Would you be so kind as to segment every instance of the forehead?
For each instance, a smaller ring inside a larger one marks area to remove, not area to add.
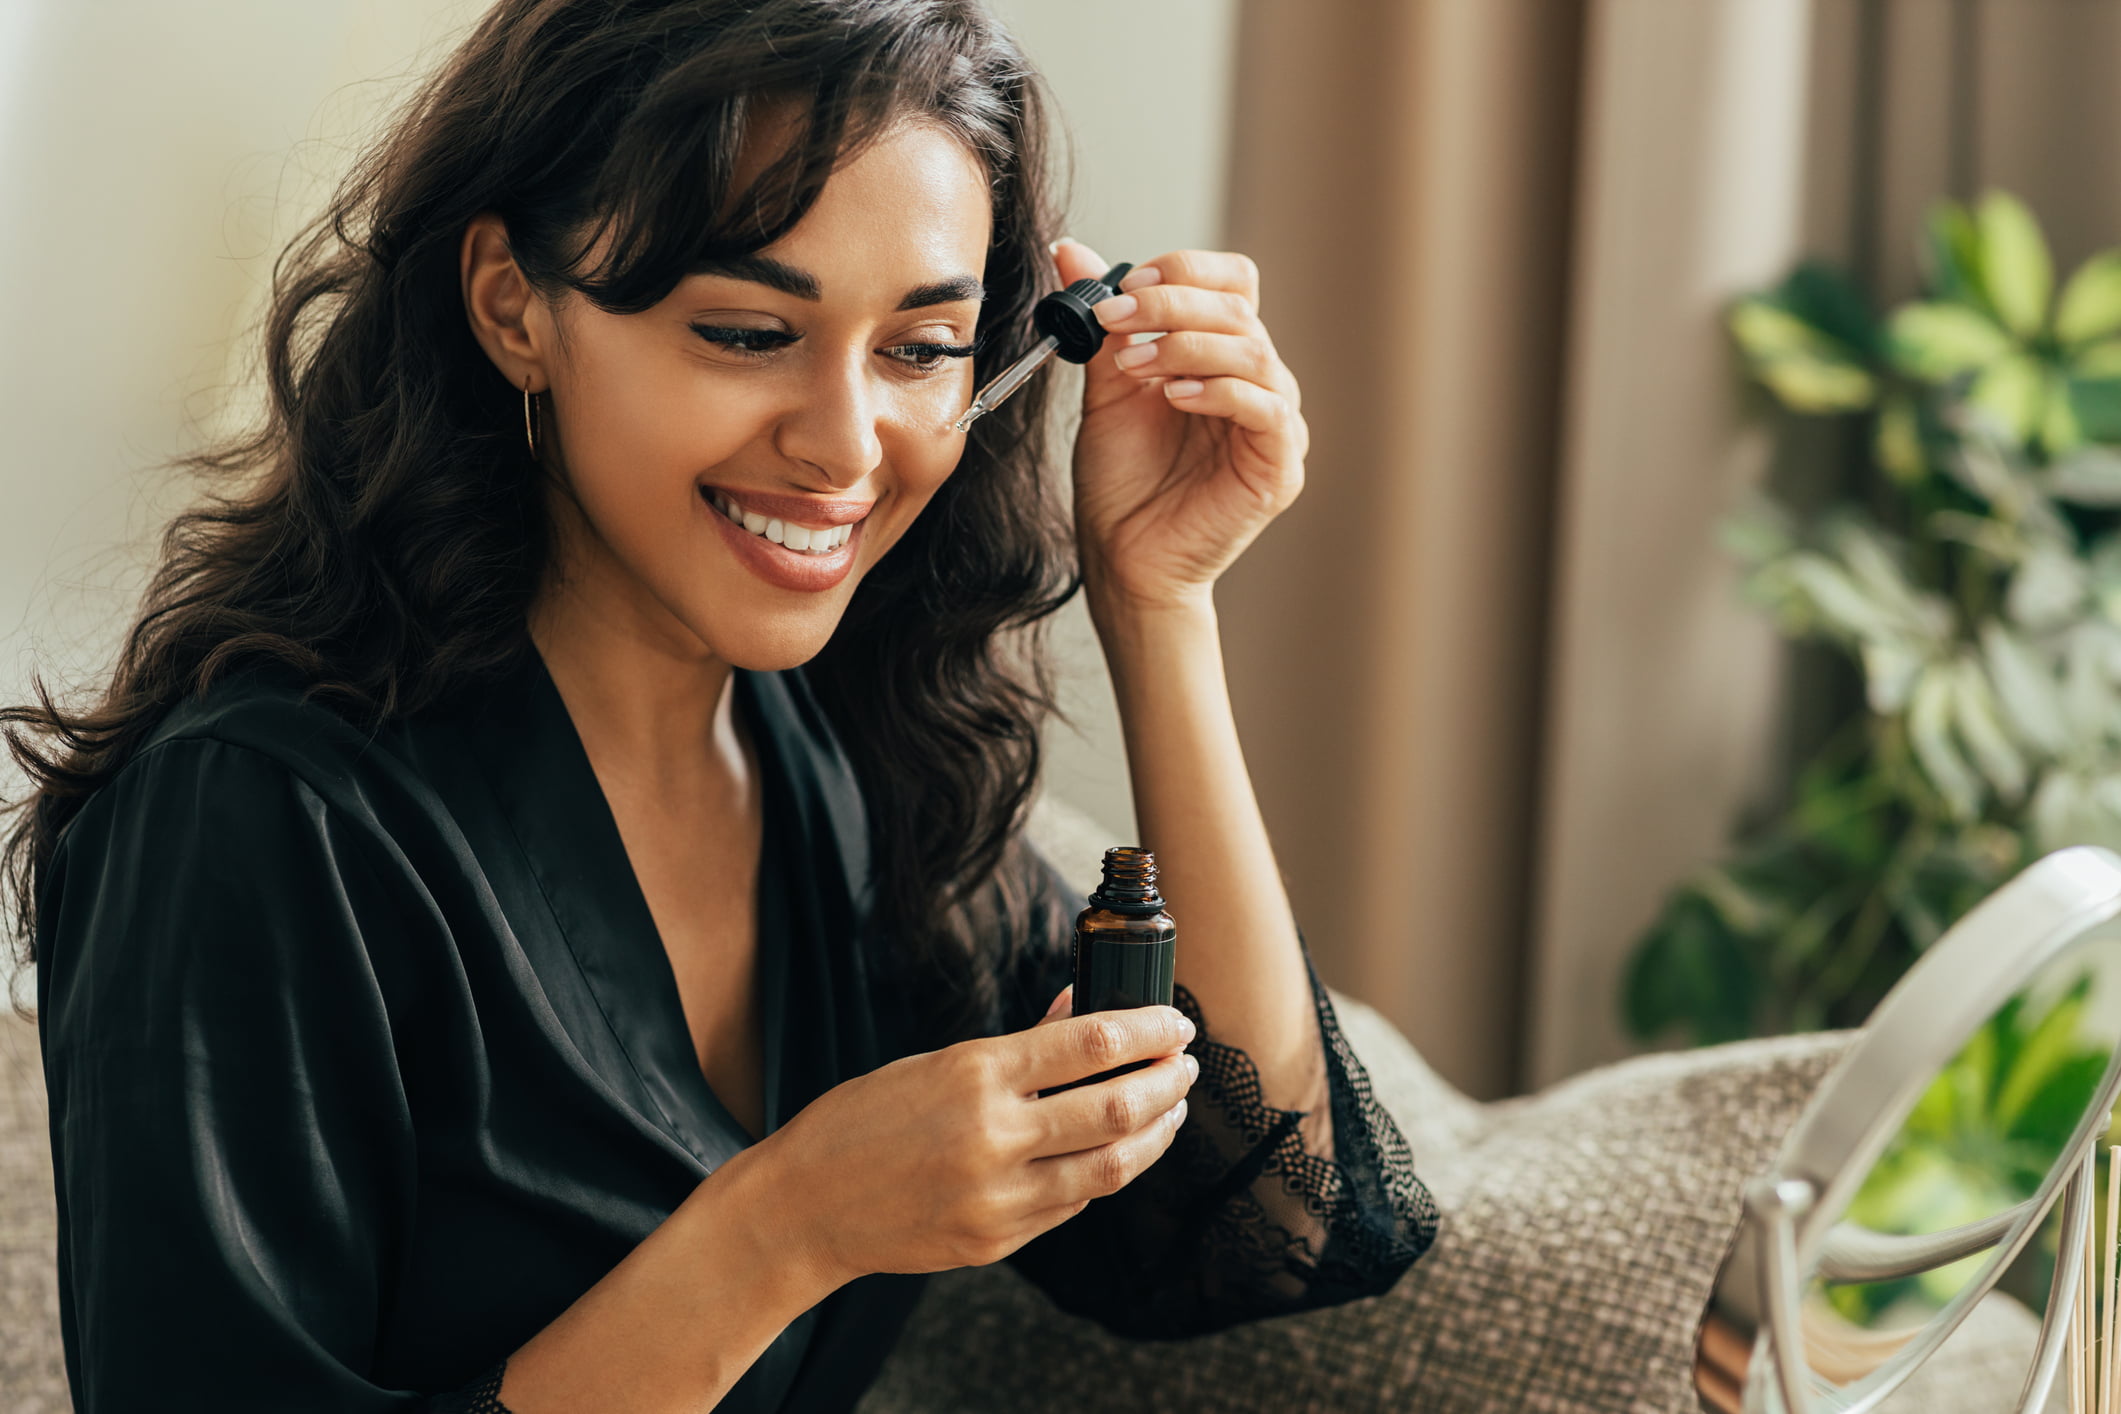
[[[815,275],[823,300],[884,296],[896,301],[912,285],[954,276],[981,276],[993,221],[988,183],[983,165],[961,140],[932,123],[900,123],[839,166],[827,180],[819,196],[796,226],[758,253]]]

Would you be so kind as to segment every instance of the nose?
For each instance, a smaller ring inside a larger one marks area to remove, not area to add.
[[[852,486],[874,471],[883,459],[883,448],[877,425],[881,409],[870,384],[864,353],[817,360],[815,376],[803,386],[801,400],[780,419],[774,442],[781,454],[819,470],[834,488]]]

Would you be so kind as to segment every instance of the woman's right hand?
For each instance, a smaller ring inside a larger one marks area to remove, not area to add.
[[[1199,1068],[1182,1050],[1193,1039],[1193,1024],[1172,1006],[1125,1008],[1072,1017],[1065,989],[1041,1022],[1020,1033],[978,1038],[900,1059],[828,1090],[747,1153],[770,1162],[784,1235],[832,1286],[875,1272],[921,1273],[992,1263],[1131,1181],[1166,1151],[1184,1117],[1184,1098]],[[1129,1073],[1043,1097],[1037,1092],[1138,1060],[1154,1062]]]

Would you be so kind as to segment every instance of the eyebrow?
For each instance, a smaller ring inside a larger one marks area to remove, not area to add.
[[[722,258],[699,265],[691,273],[717,276],[760,283],[791,296],[815,303],[822,299],[822,285],[814,274],[762,254],[746,254]],[[919,286],[908,292],[896,308],[903,311],[966,300],[983,301],[987,294],[981,282],[973,277],[959,275]]]
[[[985,301],[986,292],[981,282],[969,276],[957,276],[917,287],[908,293],[898,306],[901,311],[960,301]]]

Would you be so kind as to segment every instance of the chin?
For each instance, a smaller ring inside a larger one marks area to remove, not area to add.
[[[800,666],[815,657],[829,641],[839,622],[841,605],[835,605],[831,613],[760,612],[741,625],[726,623],[726,614],[701,614],[693,619],[695,631],[712,654],[732,666],[763,673]]]

